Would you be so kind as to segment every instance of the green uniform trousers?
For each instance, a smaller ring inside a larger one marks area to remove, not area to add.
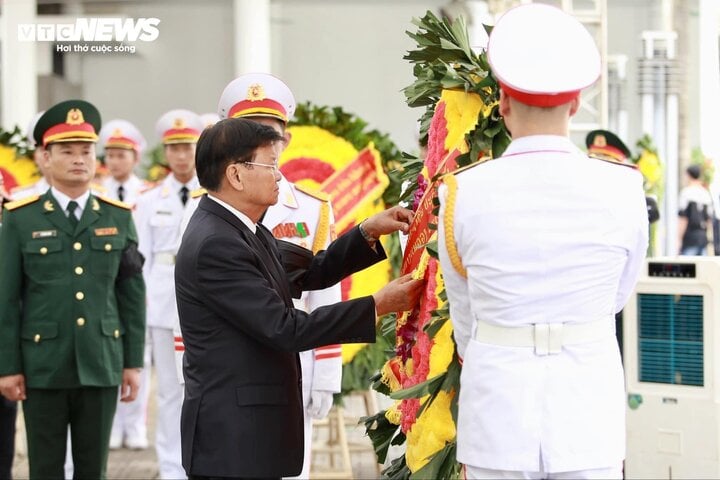
[[[70,424],[74,470],[74,479],[106,479],[106,468],[111,427],[117,404],[118,386],[112,387],[83,387],[64,389],[48,389],[28,388],[23,406],[26,427],[30,473],[30,479],[64,479],[64,466],[67,444],[67,429]]]

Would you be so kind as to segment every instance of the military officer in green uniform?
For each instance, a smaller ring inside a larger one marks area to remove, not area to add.
[[[137,238],[129,207],[117,201],[95,196],[89,191],[95,168],[95,144],[100,126],[100,115],[94,106],[85,101],[71,100],[57,104],[45,112],[33,130],[37,144],[47,148],[42,161],[52,178],[52,188],[45,193],[6,204],[0,238],[0,391],[9,400],[23,400],[31,478],[62,478],[69,424],[71,433],[75,478],[105,478],[110,432],[120,386],[123,400],[132,401],[137,393],[143,359],[145,320],[145,290],[142,274],[142,257],[137,250]]]

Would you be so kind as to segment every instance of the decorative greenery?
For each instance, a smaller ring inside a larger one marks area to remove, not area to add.
[[[413,72],[416,80],[403,90],[410,107],[426,107],[420,119],[420,145],[427,145],[429,127],[437,103],[444,89],[456,89],[479,94],[485,105],[492,105],[490,112],[479,114],[477,127],[466,136],[470,151],[457,159],[459,166],[465,166],[492,152],[493,157],[500,156],[510,142],[510,136],[498,111],[499,85],[490,70],[485,50],[477,54],[471,47],[464,18],[459,16],[454,22],[446,18],[440,19],[429,10],[424,17],[412,21],[418,28],[417,32],[405,32],[417,42],[418,48],[409,52],[403,58],[414,64]],[[403,166],[404,173],[402,180],[413,182],[402,199],[409,198],[410,193],[417,188],[417,176],[423,165],[422,160],[406,154]],[[491,32],[491,27],[485,26],[487,32]]]

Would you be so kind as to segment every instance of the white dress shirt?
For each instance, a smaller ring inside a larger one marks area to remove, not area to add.
[[[67,207],[70,201],[74,200],[78,205],[74,211],[74,214],[78,220],[81,218],[89,198],[90,192],[89,190],[78,197],[74,199],[61,192],[56,187],[51,187],[50,189],[53,196],[57,201],[59,205],[67,217],[69,214]]]

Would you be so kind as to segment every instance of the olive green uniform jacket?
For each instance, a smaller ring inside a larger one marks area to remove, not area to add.
[[[118,202],[91,195],[75,230],[49,190],[46,194],[8,204],[3,214],[3,223],[0,229],[0,375],[24,374],[27,388],[72,388],[84,386],[106,387],[120,385],[122,378],[122,368],[142,368],[145,331],[145,288],[141,273],[142,257],[137,251],[137,237],[129,208]]]

